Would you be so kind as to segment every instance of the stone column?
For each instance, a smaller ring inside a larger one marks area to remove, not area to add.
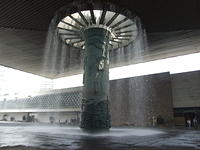
[[[83,36],[85,40],[85,55],[83,85],[84,83],[83,96],[82,112],[81,121],[81,128],[85,129],[86,130],[105,130],[110,128],[110,116],[108,107],[109,103],[109,48],[108,50],[109,45],[110,33],[111,32],[106,29],[97,27],[91,27],[89,28],[84,30],[83,35]]]

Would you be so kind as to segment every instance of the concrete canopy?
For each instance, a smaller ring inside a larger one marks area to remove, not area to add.
[[[57,78],[62,76],[66,76],[79,73],[82,71],[82,67],[66,69],[64,73],[48,74],[43,72],[44,49],[48,27],[49,24],[56,11],[64,5],[68,5],[71,1],[67,0],[41,0],[43,1],[35,0],[8,0],[10,1],[0,0],[0,63],[1,65],[43,76],[50,78]],[[136,63],[163,58],[180,55],[192,53],[200,51],[200,11],[200,0],[176,0],[172,1],[164,0],[156,0],[152,1],[142,0],[110,0],[120,6],[127,8],[136,13],[141,19],[142,23],[146,29],[149,46],[149,50],[142,54],[142,58],[137,58],[131,63]],[[79,63],[77,54],[71,61],[71,63]],[[66,65],[66,68],[70,66]]]

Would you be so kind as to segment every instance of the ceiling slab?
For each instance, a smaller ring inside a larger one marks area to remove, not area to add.
[[[52,74],[44,72],[45,56],[45,44],[48,27],[50,22],[56,11],[64,5],[68,5],[71,1],[67,0],[8,0],[10,1],[0,0],[0,64],[9,67],[50,78],[57,78],[70,75],[77,74],[82,72],[82,62],[80,59],[82,51],[77,50],[65,51],[68,59],[62,63],[64,63],[62,72],[57,71]],[[131,63],[138,63],[158,59],[181,55],[198,52],[200,51],[200,0],[175,0],[171,1],[165,0],[156,0],[152,1],[142,0],[110,0],[112,2],[129,9],[140,17],[143,25],[147,31],[148,45],[148,50],[144,51],[140,55],[134,56],[132,60],[127,62],[113,63],[116,56],[111,57],[111,67],[130,64]]]
[[[130,10],[139,16],[148,32],[168,31],[186,29],[200,29],[200,0],[155,0],[151,1],[145,0],[107,0]],[[48,26],[56,11],[60,8],[64,6],[69,4],[73,0],[0,0],[0,27],[5,27],[21,29],[38,30],[47,30]]]

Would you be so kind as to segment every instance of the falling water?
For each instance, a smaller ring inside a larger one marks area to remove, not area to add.
[[[58,20],[62,19],[63,12],[58,12],[52,20],[50,24],[47,36],[45,49],[44,54],[44,59],[43,68],[44,76],[48,74],[52,78],[56,78],[83,72],[83,55],[84,51],[71,47],[67,45],[60,39],[58,34],[57,29]],[[127,91],[123,91],[121,80],[116,80],[114,85],[111,84],[111,89],[121,90],[121,94],[118,96],[116,91],[116,96],[112,95],[111,97],[115,97],[119,101],[116,103],[111,102],[111,107],[116,108],[116,111],[124,118],[121,120],[118,119],[117,124],[131,124],[137,126],[145,126],[147,125],[146,121],[151,122],[152,112],[150,107],[152,100],[148,98],[153,89],[151,88],[146,88],[148,81],[142,77],[130,81],[126,83]],[[145,29],[143,27],[141,21],[139,17],[134,17],[137,27],[137,35],[135,40],[127,46],[116,49],[110,50],[110,68],[122,66],[142,62],[144,53],[148,51],[148,47]],[[123,100],[128,91],[128,97],[127,97],[126,101]],[[66,10],[66,12],[71,12],[74,10]],[[137,89],[134,94],[133,89]],[[137,121],[133,121],[134,117]],[[115,118],[115,116],[112,117]]]
[[[78,68],[80,70],[82,67],[83,58],[82,53],[83,53],[81,50],[71,47],[67,45],[62,41],[61,41],[56,29],[54,28],[55,20],[56,19],[52,19],[51,23],[49,27],[46,40],[46,44],[44,53],[43,66],[43,72],[44,76],[47,75],[51,77],[52,78],[56,78],[66,76],[66,73],[71,73],[69,74],[78,73],[80,72],[76,72]]]
[[[43,68],[44,74],[47,74],[53,78],[61,77],[66,75],[68,73],[73,73],[79,70],[79,72],[83,72],[82,68],[83,64],[83,51],[70,47],[60,40],[55,27],[56,21],[59,16],[58,15],[52,19],[48,32],[46,41],[46,45],[44,53],[44,59]],[[135,21],[137,25],[138,30],[138,34],[136,38],[132,43],[127,46],[116,49],[110,51],[110,68],[118,66],[129,65],[136,62],[141,62],[143,59],[143,52],[147,51],[148,49],[145,30],[143,28],[139,17],[135,17]],[[140,95],[131,95],[133,88],[141,87],[142,93],[136,93],[146,95],[150,91],[146,91],[145,86],[145,82],[142,78],[133,83],[129,83],[129,88],[130,97],[134,97],[134,98],[139,101],[135,101],[131,98],[127,98],[126,107],[122,107],[125,105],[118,105],[121,107],[115,106],[111,106],[117,108],[117,111],[120,112],[124,119],[120,121],[120,124],[124,124],[128,123],[129,124],[140,125],[144,125],[146,113],[147,108],[144,108],[145,100],[144,96]],[[138,114],[134,117],[141,123],[136,124],[135,122],[131,121],[131,117],[133,113],[132,109],[133,105],[136,108],[134,114]],[[119,82],[121,82],[117,80],[115,86],[116,89],[120,89],[121,84]],[[122,98],[124,95],[122,89]],[[125,103],[123,100],[119,103]]]
[[[54,78],[60,77],[75,73],[75,75],[78,68],[79,70],[78,74],[79,73],[83,72],[82,65],[83,67],[83,55],[84,51],[71,47],[67,45],[61,40],[60,39],[58,33],[57,35],[57,30],[55,27],[57,17],[54,17],[52,20],[48,30],[44,54],[43,65],[43,73],[45,77],[45,74]],[[135,17],[135,22],[137,23],[138,33],[136,39],[131,43],[127,46],[116,49],[110,51],[110,68],[132,64],[136,62],[142,62],[143,58],[142,57],[142,53],[148,49],[145,30],[144,29],[139,18],[140,17]]]
[[[136,39],[131,43],[127,46],[116,49],[110,51],[110,59],[111,65],[110,63],[110,68],[118,66],[130,65],[131,64],[141,62],[143,61],[143,53],[146,51],[148,51],[148,46],[145,29],[143,27],[141,21],[139,17],[135,17],[135,21],[137,25],[137,29],[138,31]]]
[[[111,90],[112,96],[111,94],[111,99],[114,100],[114,103],[111,102],[111,105],[114,109],[112,113],[113,114],[115,114],[114,111],[118,111],[121,113],[117,113],[122,117],[118,117],[114,115],[113,115],[114,119],[114,124],[141,126],[150,126],[151,124],[151,120],[149,116],[151,109],[149,108],[151,99],[148,98],[150,95],[152,89],[146,86],[148,81],[143,77],[138,77],[140,78],[128,79],[116,80],[111,82]],[[135,20],[137,22],[138,32],[137,38],[132,43],[125,47],[114,50],[111,51],[111,67],[113,67],[133,64],[134,63],[138,63],[143,61],[143,53],[147,51],[148,51],[148,44],[147,42],[145,29],[143,28],[139,17],[136,17]],[[120,91],[120,95],[118,92],[112,92],[113,90],[116,91]],[[115,97],[113,93],[117,95]]]
[[[81,70],[83,65],[83,55],[81,50],[71,47],[65,44],[60,38],[58,34],[57,28],[55,28],[56,24],[56,21],[59,16],[59,14],[57,14],[52,20],[49,26],[49,27],[46,39],[46,43],[44,53],[43,66],[42,71],[44,76],[47,76],[53,79],[66,76],[68,74],[80,73],[79,69],[80,70]],[[47,96],[50,97],[46,99],[50,99],[55,98],[52,108],[57,109],[62,109],[63,107],[63,99],[64,95],[60,94],[57,94],[53,91],[51,91],[51,94]],[[47,114],[46,112],[47,116],[46,118],[47,118],[51,116],[55,118],[57,123],[60,119],[60,117],[63,123],[67,120],[63,120],[63,118],[60,113],[51,113]],[[37,107],[42,108],[40,103]],[[52,97],[55,93],[56,97]]]

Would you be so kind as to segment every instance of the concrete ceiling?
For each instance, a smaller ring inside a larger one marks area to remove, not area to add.
[[[59,71],[53,74],[46,73],[43,71],[44,57],[44,50],[48,26],[56,11],[61,7],[69,4],[70,0],[8,0],[10,1],[0,0],[0,63],[1,65],[43,76],[50,78],[56,78],[73,74],[80,73],[82,70],[81,62],[75,60],[79,57],[79,51],[74,52],[72,60],[68,62],[76,65],[65,65],[64,71],[60,75]],[[144,26],[147,31],[147,36],[149,43],[149,51],[143,52],[140,58],[136,58],[130,63],[135,63],[163,58],[197,52],[199,52],[200,34],[199,30],[200,28],[200,0],[155,0],[151,1],[143,0],[110,0],[115,3],[136,13],[141,19]]]

